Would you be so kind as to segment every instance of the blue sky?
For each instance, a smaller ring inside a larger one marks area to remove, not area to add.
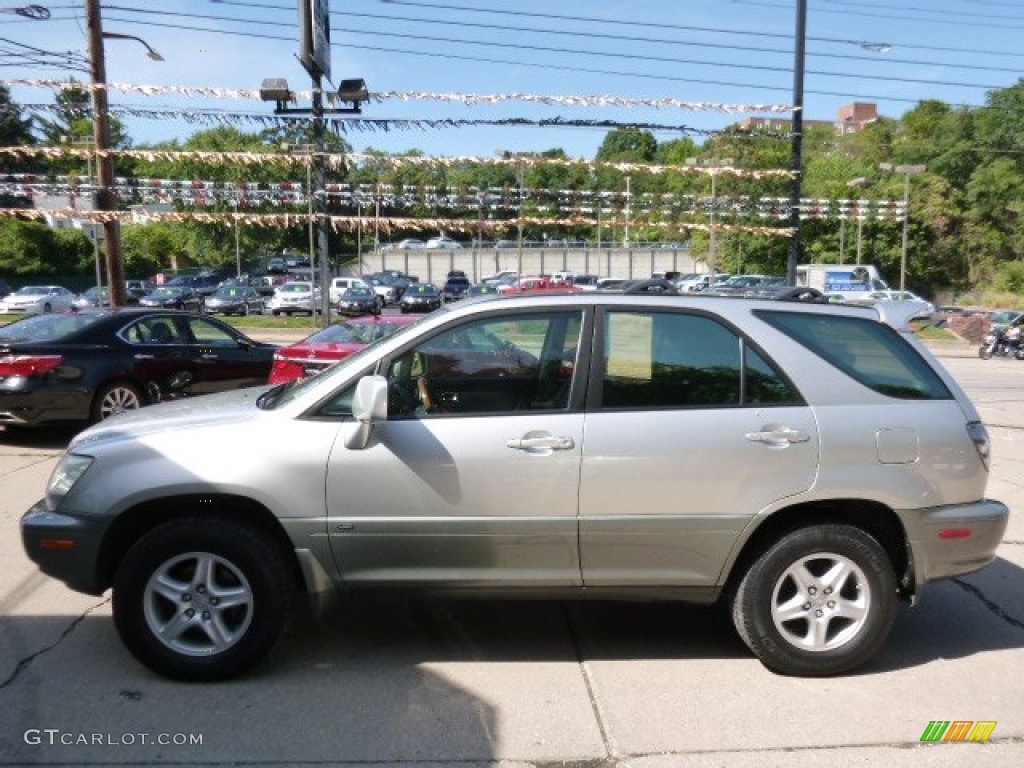
[[[331,0],[333,78],[363,77],[371,91],[624,97],[749,105],[792,103],[796,0]],[[1024,6],[1017,0],[809,0],[805,116],[814,119],[833,119],[839,106],[854,101],[875,101],[884,115],[898,117],[923,97],[958,104],[983,105],[988,89],[1013,85],[1024,71]],[[160,86],[205,86],[236,89],[257,88],[264,77],[286,77],[294,90],[308,90],[309,78],[297,61],[297,0],[110,0],[103,3],[104,31],[139,36],[162,54],[165,62],[150,61],[139,44],[129,40],[106,41],[108,81]],[[514,118],[638,122],[716,131],[747,115],[671,108],[536,105],[513,101],[467,106],[430,100],[403,102],[393,100],[365,105],[364,117],[391,120],[498,120]],[[416,148],[433,155],[491,155],[497,148],[528,152],[561,146],[572,156],[592,157],[608,129],[481,126],[403,130],[395,123],[389,131],[353,131],[346,135],[356,151],[371,147],[396,152]],[[19,44],[47,50],[87,52],[83,1],[38,2],[52,10],[50,21],[27,21],[12,13],[0,13],[0,53],[10,53]],[[256,101],[159,95],[146,97],[113,93],[111,105],[183,111],[224,110],[270,115],[273,107]],[[125,118],[136,144],[186,137],[205,126],[181,120]],[[0,80],[88,76],[56,68],[29,68],[16,57],[0,55]],[[19,104],[52,103],[52,90],[15,86],[12,93]],[[21,0],[0,0],[0,9],[17,8]],[[662,131],[660,141],[682,134]]]

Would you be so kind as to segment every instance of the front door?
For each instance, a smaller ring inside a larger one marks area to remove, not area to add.
[[[582,326],[583,311],[554,311],[511,314],[506,310],[448,328],[385,361],[389,388],[389,419],[376,425],[370,445],[360,450],[345,448],[344,440],[355,426],[343,427],[330,457],[327,484],[328,532],[342,577],[349,582],[403,582],[434,585],[566,586],[580,584],[577,515],[583,420],[581,409],[573,406],[577,352]]]

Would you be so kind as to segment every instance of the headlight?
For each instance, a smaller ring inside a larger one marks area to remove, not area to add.
[[[88,456],[69,454],[64,455],[58,463],[50,477],[46,491],[46,502],[49,509],[55,510],[62,500],[93,462],[93,458]]]

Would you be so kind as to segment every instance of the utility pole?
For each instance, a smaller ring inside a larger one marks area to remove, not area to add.
[[[96,208],[100,214],[116,210],[113,192],[114,176],[113,159],[108,153],[110,142],[110,129],[106,83],[104,44],[99,0],[86,0],[87,27],[89,35],[90,71],[92,84],[93,126],[99,184],[97,192]],[[107,275],[112,306],[124,306],[127,302],[127,297],[120,238],[120,222],[114,217],[103,217]]]
[[[802,156],[804,85],[807,3],[806,0],[797,0],[797,13],[795,43],[792,132],[792,165],[793,175],[791,188],[789,224],[793,231],[789,246],[787,265],[787,283],[795,286],[797,266],[800,258],[800,227],[801,221],[800,208],[802,192],[803,161]]]

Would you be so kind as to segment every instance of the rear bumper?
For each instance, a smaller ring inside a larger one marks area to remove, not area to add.
[[[914,586],[918,588],[930,582],[974,572],[993,562],[1008,523],[1009,509],[999,501],[982,500],[974,503],[901,512],[901,516],[907,531],[913,562]]]

